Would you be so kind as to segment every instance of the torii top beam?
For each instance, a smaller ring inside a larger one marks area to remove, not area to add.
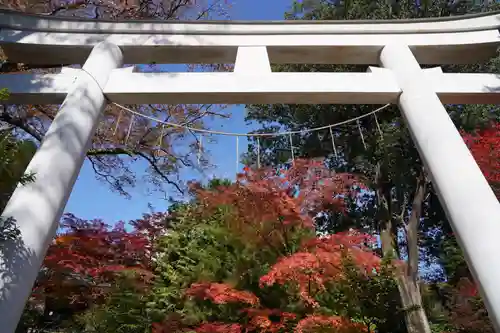
[[[177,22],[145,21],[99,21],[86,19],[54,17],[26,14],[8,10],[0,10],[0,43],[7,56],[13,61],[34,64],[80,64],[86,60],[93,46],[106,39],[123,49],[125,63],[234,63],[238,46],[266,46],[271,63],[376,64],[382,48],[390,42],[406,44],[410,47],[420,64],[456,64],[473,63],[492,58],[500,42],[500,12],[495,12],[435,19],[363,21],[273,21],[269,22],[217,21]]]

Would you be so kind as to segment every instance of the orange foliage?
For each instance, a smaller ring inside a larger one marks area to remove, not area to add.
[[[303,246],[303,250],[281,259],[275,264],[267,274],[261,277],[260,282],[261,286],[267,285],[271,285],[275,283],[282,284],[291,283],[297,285],[301,298],[308,304],[314,307],[319,305],[311,295],[311,291],[323,291],[327,282],[335,281],[342,276],[342,261],[347,254],[359,268],[365,273],[369,275],[377,271],[382,260],[367,247],[368,242],[373,242],[372,238],[366,235],[355,232],[348,232],[346,233],[339,233],[325,237],[313,239],[309,241]]]
[[[314,161],[296,160],[292,168],[279,170],[252,170],[246,167],[236,183],[215,189],[206,189],[197,184],[190,184],[200,205],[200,213],[210,215],[217,212],[221,206],[230,207],[231,213],[226,216],[226,225],[233,235],[239,236],[247,244],[277,251],[281,258],[260,280],[260,287],[291,283],[298,287],[300,296],[304,302],[310,306],[309,310],[318,305],[312,292],[324,290],[328,282],[336,281],[342,274],[342,260],[348,255],[363,273],[369,275],[374,274],[380,266],[380,259],[369,248],[375,240],[367,235],[353,231],[317,238],[312,232],[298,252],[288,255],[290,248],[287,243],[298,229],[313,230],[313,218],[320,212],[324,210],[343,212],[344,206],[344,197],[349,196],[356,196],[363,186],[355,177],[347,174],[335,174],[325,168],[322,162]],[[250,292],[237,290],[226,284],[216,283],[195,283],[187,291],[186,295],[203,300],[211,300],[214,304],[239,303],[248,304],[252,306],[242,310],[246,317],[245,324],[203,323],[195,332],[248,332],[271,333],[283,332],[294,327],[297,333],[314,332],[318,329],[332,328],[336,331],[349,332],[361,332],[366,330],[344,318],[312,315],[300,320],[302,315],[264,308],[256,295]]]
[[[241,325],[237,324],[212,323],[206,323],[201,325],[195,329],[195,332],[200,333],[241,333],[242,329]]]
[[[294,333],[305,333],[324,332],[325,329],[331,329],[331,332],[347,333],[362,332],[367,332],[366,328],[359,324],[351,322],[351,321],[341,317],[335,316],[310,315],[298,322]]]
[[[253,171],[247,168],[244,174],[239,175],[238,181],[231,185],[214,190],[203,189],[199,184],[191,184],[191,188],[202,205],[204,214],[212,214],[221,206],[231,207],[232,213],[227,222],[229,228],[236,235],[240,235],[253,244],[257,246],[265,245],[282,253],[282,249],[286,247],[286,241],[290,233],[298,228],[313,228],[313,218],[318,212],[327,208],[333,210],[342,211],[344,207],[344,197],[357,194],[361,185],[355,178],[348,174],[336,174],[326,169],[323,163],[318,161],[314,162],[302,160],[297,160],[290,169],[277,171],[270,169]]]
[[[296,314],[287,312],[283,312],[279,310],[261,309],[245,309],[244,311],[250,319],[249,323],[247,326],[247,331],[254,331],[264,333],[277,333],[286,328],[286,324],[288,321],[296,319]],[[269,316],[273,316],[275,318],[279,318],[279,321],[272,321]]]
[[[217,304],[224,304],[237,302],[240,303],[245,303],[256,307],[259,303],[259,299],[250,292],[237,290],[226,284],[218,283],[194,283],[190,287],[186,292],[186,295],[205,300],[210,300]]]

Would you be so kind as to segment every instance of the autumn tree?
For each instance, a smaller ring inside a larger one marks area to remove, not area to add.
[[[307,162],[296,160],[293,166],[277,171],[272,169],[255,171],[248,169],[235,183],[222,186],[206,188],[193,184],[194,202],[186,209],[167,235],[160,241],[160,260],[158,264],[159,284],[153,304],[164,313],[165,321],[154,324],[155,332],[173,332],[191,329],[197,332],[319,332],[333,328],[353,332],[395,332],[401,329],[403,323],[391,271],[372,250],[373,239],[365,234],[354,231],[318,238],[315,231],[315,216],[326,207],[343,213],[345,197],[358,195],[363,185],[356,177],[346,174],[333,174],[319,162]]]
[[[93,169],[97,179],[109,184],[110,188],[127,197],[129,189],[141,180],[145,180],[151,190],[171,190],[178,195],[186,189],[178,175],[181,168],[198,168],[196,154],[199,144],[197,136],[191,132],[176,128],[163,127],[160,123],[133,115],[112,104],[105,111],[87,155],[87,161]],[[158,1],[154,0],[122,1],[67,0],[7,0],[2,5],[17,10],[40,14],[77,17],[91,19],[127,19],[188,20],[209,19],[213,17],[227,17],[229,4],[226,0],[205,1],[177,0]],[[3,105],[0,109],[0,120],[12,126],[16,133],[40,143],[58,110],[58,105],[43,105],[9,106]],[[203,127],[204,121],[214,117],[229,117],[223,106],[202,104],[160,105],[127,105],[136,111],[161,120],[196,127]],[[34,68],[28,64],[18,64],[2,58],[1,72],[19,71],[56,72],[60,69],[49,66],[40,65]],[[140,64],[136,67],[140,71],[165,71],[165,65]],[[216,64],[195,67],[199,70],[225,70],[226,66]],[[202,155],[201,169],[208,165]],[[191,64],[187,70],[195,69]]]
[[[170,218],[166,215],[157,213],[146,215],[141,219],[131,222],[132,231],[126,231],[124,223],[118,223],[112,228],[100,220],[85,221],[69,213],[64,216],[58,235],[50,246],[48,252],[18,328],[18,332],[25,332],[40,327],[60,328],[66,325],[75,325],[76,315],[83,313],[93,306],[108,303],[110,295],[116,296],[116,287],[120,286],[123,290],[133,290],[138,295],[149,287],[153,276],[153,243],[165,230]]]
[[[347,198],[359,196],[365,186],[355,175],[331,173],[321,162],[296,161],[290,168],[258,170],[246,169],[236,182],[214,181],[205,186],[191,184],[192,201],[176,204],[168,214],[150,215],[131,223],[133,230],[124,229],[122,224],[110,229],[99,220],[85,221],[67,214],[57,238],[51,246],[19,331],[42,329],[57,332],[76,332],[95,333],[105,331],[140,333],[151,330],[156,333],[172,332],[319,332],[335,330],[347,332],[405,332],[403,315],[392,274],[402,266],[398,262],[381,260],[374,237],[354,230],[321,237],[316,232],[318,214],[327,210],[345,214]]]

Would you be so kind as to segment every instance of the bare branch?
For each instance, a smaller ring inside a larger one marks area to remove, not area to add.
[[[94,172],[97,176],[101,178],[108,183],[111,187],[115,189],[121,194],[127,197],[128,198],[130,198],[130,195],[126,192],[121,184],[121,180],[116,177],[110,174],[105,174],[99,171],[99,169],[96,164],[93,157],[91,156],[87,156],[87,157],[90,162]]]
[[[216,5],[218,5],[221,1],[222,0],[218,0],[216,1],[215,1],[209,6],[204,10],[200,12],[198,16],[197,15],[196,20],[198,20],[202,18],[209,12],[213,9],[214,9]]]
[[[40,133],[34,128],[30,126],[25,122],[22,119],[13,117],[6,112],[2,112],[0,115],[0,120],[1,120],[22,130],[40,142],[43,140],[43,135]]]
[[[124,148],[119,148],[118,147],[114,148],[92,149],[88,151],[87,156],[112,155],[126,155],[131,157],[135,155],[139,156],[146,160],[157,174],[165,181],[169,184],[173,186],[182,194],[184,194],[184,192],[177,183],[169,179],[165,173],[161,171],[157,164],[158,163],[154,156],[151,156],[143,152],[135,150],[131,150]]]
[[[182,194],[184,194],[184,191],[180,188],[178,184],[172,181],[160,170],[156,164],[155,158],[146,154],[141,152],[137,152],[137,156],[138,155],[142,157],[149,162],[151,166],[158,174],[161,178],[169,184],[173,186]]]

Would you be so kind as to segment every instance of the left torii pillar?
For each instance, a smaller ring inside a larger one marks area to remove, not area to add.
[[[40,147],[27,168],[26,172],[34,175],[34,182],[17,187],[2,214],[3,218],[13,217],[21,235],[17,239],[3,244],[3,253],[0,253],[0,332],[5,333],[14,333],[49,245],[55,235],[60,219],[80,170],[100,119],[107,102],[102,89],[106,84],[113,69],[121,67],[123,63],[123,56],[119,47],[109,42],[101,42],[93,48],[79,75],[75,75],[75,80],[60,109],[45,135]]]

